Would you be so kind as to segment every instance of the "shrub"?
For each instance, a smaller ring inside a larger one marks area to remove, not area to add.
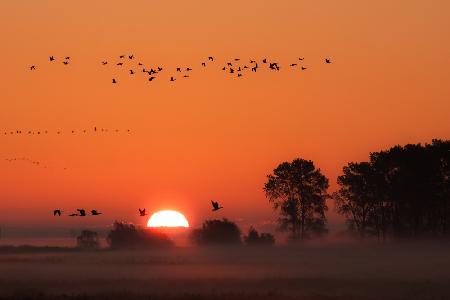
[[[83,230],[77,238],[77,246],[79,249],[86,250],[97,250],[99,247],[99,238],[97,232],[92,231],[88,230]]]
[[[198,245],[241,245],[241,231],[235,223],[228,220],[224,218],[223,220],[207,220],[203,223],[201,228],[193,230],[191,234],[190,238],[192,242]]]
[[[273,235],[269,233],[263,233],[259,234],[257,230],[255,228],[251,227],[250,228],[247,235],[248,236],[244,236],[244,241],[246,245],[251,246],[271,246],[275,244],[275,239]]]
[[[111,249],[144,249],[166,247],[173,246],[173,243],[166,234],[159,232],[155,230],[151,230],[147,228],[143,228],[137,227],[133,224],[115,221],[113,225],[113,229],[109,233],[107,237],[107,241]]]

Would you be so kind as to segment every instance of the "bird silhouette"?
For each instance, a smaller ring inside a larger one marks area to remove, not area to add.
[[[177,72],[181,72],[181,68],[179,67],[177,67],[176,70]]]
[[[137,64],[140,66],[142,66],[142,63],[140,62]]]
[[[149,81],[153,81],[156,77],[152,76],[149,78]]]
[[[301,69],[302,70],[306,70],[307,68],[302,66]]]
[[[119,66],[122,66],[123,64],[124,63],[120,62],[116,64]]]
[[[211,55],[210,57],[209,55],[208,60],[213,61],[214,61],[214,59]]]
[[[299,58],[300,61],[304,60],[304,58]]]
[[[185,75],[182,77],[186,78],[189,78],[189,75]]]
[[[112,81],[113,84],[116,84],[117,83],[116,79],[113,78]]]
[[[212,208],[213,206],[212,211],[216,211],[221,209],[224,207],[220,206],[219,207],[219,203],[212,200],[211,199]]]
[[[206,67],[206,63],[202,62],[202,66],[205,67]]]
[[[66,60],[70,60],[70,57],[68,56],[65,57]]]
[[[163,68],[161,67],[159,67],[157,68],[159,72],[163,70]]]
[[[53,215],[55,216],[59,215],[57,216],[61,216],[62,211],[60,209],[56,209],[53,211]]]
[[[30,66],[30,70],[35,70],[36,69],[35,65],[31,65],[33,66]]]
[[[147,215],[146,210],[145,208],[141,209],[139,207],[139,213],[141,217],[143,217]]]
[[[233,63],[229,62],[228,61],[227,66],[232,66],[232,64]]]
[[[54,56],[50,56],[49,59],[50,61],[54,61],[55,60]]]
[[[109,63],[106,61],[102,61],[102,65],[105,65]]]
[[[325,59],[325,63],[330,64],[331,63],[331,59],[327,58]]]
[[[187,69],[186,67],[186,71],[192,71],[192,69],[188,67]]]
[[[294,67],[298,65],[295,63],[290,64],[291,67]]]
[[[130,60],[134,58],[134,55],[129,55],[128,57]]]
[[[77,213],[73,213],[68,215],[71,217],[78,216],[78,214]]]
[[[124,58],[126,56],[124,55],[120,55],[119,58]]]
[[[267,63],[267,59],[263,59],[262,61],[265,65]]]
[[[173,77],[171,77],[170,80],[172,82],[176,81],[177,80]]]
[[[133,75],[134,73],[134,71],[132,70],[128,70],[130,71],[130,75]]]
[[[68,61],[63,61],[64,66],[65,65],[68,65]]]
[[[82,217],[86,216],[86,211],[83,209],[77,209],[78,213],[79,211],[79,216],[83,216]]]
[[[98,210],[91,210],[91,214],[94,216],[97,216],[102,214],[103,213],[96,211]]]

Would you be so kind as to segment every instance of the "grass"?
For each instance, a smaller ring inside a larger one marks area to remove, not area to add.
[[[450,246],[446,244],[409,244],[391,245],[323,245],[292,247],[279,247],[259,249],[237,248],[180,248],[165,250],[124,252],[102,251],[89,253],[72,251],[0,252],[0,299],[177,299],[358,299],[450,299]]]

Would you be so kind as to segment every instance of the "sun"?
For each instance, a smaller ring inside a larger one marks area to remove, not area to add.
[[[171,210],[164,210],[156,212],[150,217],[146,227],[189,227],[189,223],[184,215],[177,211]]]

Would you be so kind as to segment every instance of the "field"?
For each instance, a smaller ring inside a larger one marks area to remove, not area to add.
[[[392,245],[313,245],[293,247],[277,247],[266,249],[236,248],[218,249],[178,248],[168,251],[116,252],[109,251],[89,252],[0,253],[0,299],[319,299],[450,299],[450,244],[407,243]]]

